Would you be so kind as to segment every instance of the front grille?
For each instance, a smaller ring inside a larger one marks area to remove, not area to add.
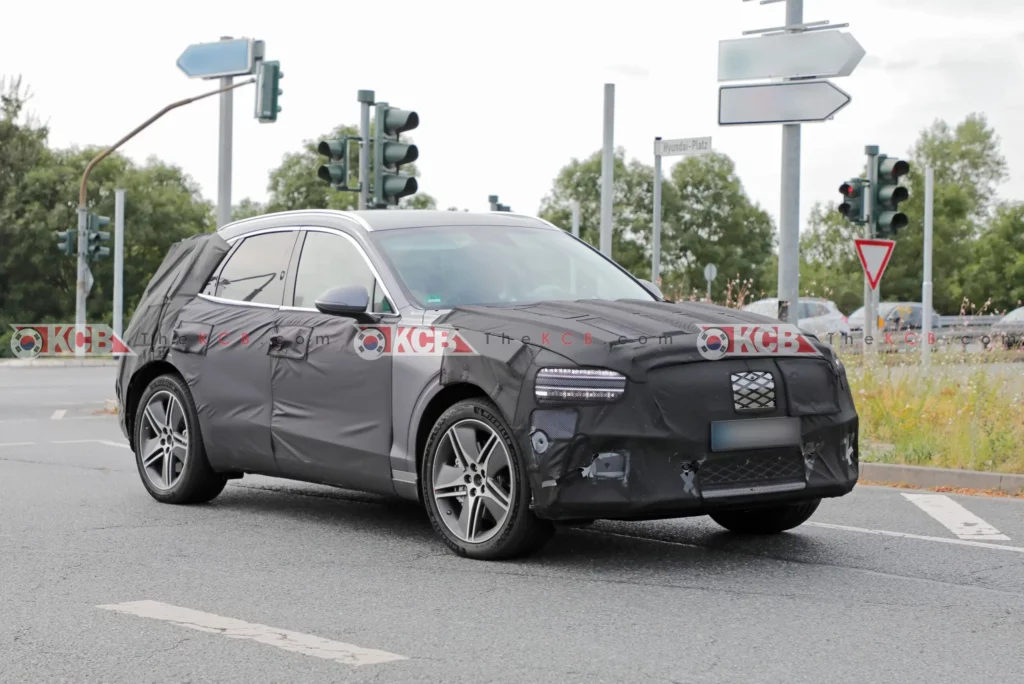
[[[776,406],[775,399],[775,385],[773,375],[769,372],[750,371],[731,374],[734,409],[738,412],[773,410]]]
[[[710,459],[702,465],[699,471],[701,487],[736,484],[740,483],[803,479],[804,473],[802,460],[796,454],[762,454],[747,456],[724,456]]]

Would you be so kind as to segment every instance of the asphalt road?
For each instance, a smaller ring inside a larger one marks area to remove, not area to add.
[[[255,477],[234,481],[214,503],[193,507],[160,506],[146,494],[113,416],[95,414],[112,394],[113,368],[0,369],[0,682],[558,682],[870,682],[1018,682],[1024,660],[1024,500],[949,496],[939,503],[948,517],[966,509],[984,524],[966,522],[957,532],[897,490],[859,486],[851,496],[825,502],[808,525],[773,539],[748,539],[725,533],[706,518],[631,524],[600,522],[588,528],[562,528],[544,552],[527,560],[492,564],[459,559],[437,542],[423,513],[416,506],[346,491]]]

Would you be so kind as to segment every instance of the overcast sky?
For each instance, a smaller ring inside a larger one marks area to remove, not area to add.
[[[616,83],[615,141],[631,157],[652,163],[652,138],[712,136],[715,149],[733,157],[748,194],[778,219],[781,126],[721,127],[717,125],[717,43],[748,30],[783,24],[784,5],[730,0],[568,0],[382,1],[354,2],[237,0],[154,2],[109,0],[29,2],[8,1],[0,31],[0,75],[22,75],[34,94],[29,108],[50,125],[52,145],[110,144],[169,102],[208,90],[212,84],[187,78],[175,65],[185,46],[229,35],[265,39],[268,59],[279,59],[285,74],[279,122],[260,125],[253,117],[253,86],[235,90],[233,201],[265,198],[268,173],[287,152],[343,123],[358,123],[357,89],[375,89],[378,100],[418,111],[422,123],[413,136],[420,149],[421,190],[436,196],[439,206],[487,210],[487,195],[496,193],[516,211],[535,213],[559,169],[574,157],[585,157],[601,147],[603,83]],[[805,21],[845,22],[868,54],[852,77],[835,80],[854,99],[833,121],[803,126],[802,223],[814,201],[835,199],[839,184],[862,169],[864,144],[877,144],[888,154],[905,155],[921,129],[940,117],[954,124],[972,111],[984,112],[1001,137],[1011,176],[1000,195],[1024,200],[1024,4],[1023,0],[804,0]],[[124,152],[140,161],[151,155],[180,166],[199,182],[206,198],[216,198],[218,105],[215,97],[172,112],[125,146]],[[369,28],[374,18],[386,21],[379,32],[357,29],[355,8],[366,8],[358,23]]]

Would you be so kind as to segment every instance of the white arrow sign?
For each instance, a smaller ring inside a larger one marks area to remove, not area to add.
[[[851,101],[852,97],[829,81],[797,81],[760,85],[720,86],[719,115],[719,125],[777,124],[818,122],[828,120]]]
[[[690,156],[710,153],[712,150],[712,137],[665,140],[655,140],[655,154],[659,156]]]
[[[771,78],[842,77],[851,75],[866,53],[864,49],[851,34],[838,31],[816,31],[801,33],[783,33],[754,38],[720,41],[718,76],[719,82],[730,81],[767,79]]]

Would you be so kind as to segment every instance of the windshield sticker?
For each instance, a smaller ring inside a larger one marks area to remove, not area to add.
[[[436,295],[427,295],[425,300],[428,305],[433,305],[437,304],[437,305],[441,304],[441,298]]]

